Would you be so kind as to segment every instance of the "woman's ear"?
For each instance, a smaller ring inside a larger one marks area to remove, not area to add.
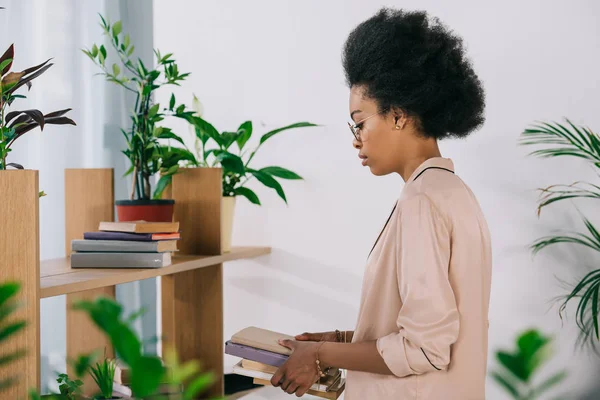
[[[407,121],[407,113],[400,109],[395,109],[397,110],[393,110],[394,115],[394,119],[395,129],[399,130],[404,129],[404,127]]]

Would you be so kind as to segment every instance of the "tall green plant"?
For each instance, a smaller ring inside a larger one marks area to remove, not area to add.
[[[26,321],[14,318],[14,312],[18,309],[19,305],[16,298],[20,290],[20,284],[16,282],[7,282],[5,283],[0,283],[0,368],[4,368],[10,363],[23,357],[26,353],[25,349],[20,349],[7,353],[2,350],[2,344],[24,329],[26,325]],[[17,378],[13,376],[0,380],[0,396],[3,390],[11,386],[15,383]]]
[[[560,383],[566,376],[566,372],[562,371],[555,374],[538,385],[533,384],[534,376],[552,356],[551,338],[543,335],[539,331],[532,329],[521,333],[516,339],[515,348],[511,350],[500,350],[495,353],[496,358],[501,368],[493,370],[491,374],[492,378],[516,400],[535,400],[548,390]]]
[[[221,167],[223,171],[223,179],[222,184],[223,196],[243,196],[253,203],[259,205],[261,204],[259,198],[253,190],[245,186],[252,178],[256,178],[263,185],[272,189],[287,203],[286,195],[280,183],[276,178],[290,180],[299,180],[303,178],[294,172],[279,166],[269,166],[258,169],[252,167],[251,163],[256,154],[269,139],[285,131],[300,128],[319,126],[309,122],[299,122],[269,131],[261,136],[257,145],[251,150],[246,147],[251,138],[254,131],[252,121],[245,121],[234,132],[224,131],[220,132],[210,123],[202,118],[198,99],[194,96],[194,108],[196,112],[193,116],[186,118],[194,126],[196,137],[196,156],[198,160],[197,165],[207,167]]]
[[[107,399],[113,399],[113,386],[116,369],[116,364],[113,360],[105,359],[99,363],[98,362],[93,366],[90,367],[90,373],[101,392],[102,396],[97,398],[98,400],[102,398]]]
[[[127,130],[121,130],[127,141],[127,149],[123,151],[132,165],[125,175],[132,174],[133,178],[130,199],[141,199],[160,198],[163,190],[171,182],[172,176],[178,171],[180,161],[196,164],[195,156],[186,148],[182,139],[169,128],[158,126],[167,116],[172,116],[187,119],[192,115],[193,111],[186,111],[184,104],[176,105],[176,98],[172,94],[167,108],[153,102],[153,93],[162,87],[173,85],[179,86],[190,74],[180,72],[172,53],[163,55],[155,49],[156,67],[151,68],[143,63],[141,59],[133,59],[134,47],[128,34],[123,33],[121,20],[112,24],[100,14],[102,29],[118,59],[112,65],[107,62],[109,55],[104,45],[94,45],[89,49],[82,50],[101,70],[107,81],[114,83],[135,95],[135,108],[131,117],[131,127]],[[159,173],[161,177],[152,195],[150,178]],[[175,147],[163,144],[162,139],[178,142],[182,147]]]
[[[23,165],[12,162],[7,162],[7,158],[15,141],[28,132],[39,126],[42,131],[46,125],[76,125],[73,120],[65,116],[71,109],[70,108],[45,114],[36,109],[18,110],[8,110],[15,100],[27,97],[16,93],[20,88],[27,86],[28,90],[32,87],[32,81],[48,70],[53,64],[48,60],[42,63],[19,72],[11,72],[15,55],[13,44],[0,57],[0,171],[12,167],[18,169],[23,169]]]
[[[595,167],[600,169],[600,139],[597,134],[587,127],[577,126],[567,119],[566,124],[542,122],[534,125],[524,131],[520,139],[520,144],[527,146],[545,146],[529,154],[544,158],[552,158],[566,156],[574,157],[588,161]],[[582,278],[565,298],[559,309],[559,314],[561,318],[570,300],[577,300],[576,321],[581,333],[578,342],[582,344],[591,344],[596,350],[600,336],[599,322],[600,294],[600,267],[590,272]],[[538,206],[538,216],[546,206],[565,200],[587,198],[600,199],[600,186],[587,182],[579,181],[568,185],[554,185],[540,190],[541,193]],[[564,234],[548,235],[537,240],[530,246],[534,255],[549,246],[561,243],[577,244],[600,252],[600,234],[593,223],[582,215],[583,222],[586,228],[586,232],[566,232]]]

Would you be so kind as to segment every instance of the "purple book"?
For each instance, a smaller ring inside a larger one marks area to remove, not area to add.
[[[130,233],[124,232],[102,231],[95,232],[84,232],[84,240],[118,240],[141,241],[171,240],[178,239],[180,238],[179,233]]]
[[[254,361],[273,366],[279,367],[285,363],[289,356],[255,348],[227,341],[225,344],[225,353],[234,356],[249,360]]]

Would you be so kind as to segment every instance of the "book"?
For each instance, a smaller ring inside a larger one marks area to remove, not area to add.
[[[260,379],[267,381],[271,380],[274,374],[255,370],[247,369],[242,366],[242,360],[233,366],[233,372],[237,374]],[[315,391],[323,392],[327,391],[328,387],[326,385],[316,382],[310,388]]]
[[[71,259],[71,268],[159,268],[167,266],[171,264],[171,253],[106,253],[85,252],[81,253],[72,253],[70,257]]]
[[[251,370],[263,372],[271,374],[275,374],[279,367],[272,366],[255,361],[247,359],[241,359],[242,367],[246,369]],[[338,368],[330,368],[326,373],[325,377],[321,378],[320,382],[326,386],[330,386],[334,384],[337,380],[341,372]]]
[[[240,344],[276,353],[287,355],[291,354],[291,350],[279,344],[278,340],[283,339],[296,340],[293,336],[286,335],[278,332],[273,331],[252,326],[250,326],[238,332],[232,336],[231,340],[233,343]]]
[[[142,241],[176,240],[180,239],[180,233],[133,233],[119,232],[102,231],[98,232],[84,232],[84,240],[119,240]]]
[[[99,231],[127,232],[130,233],[174,233],[179,231],[179,222],[152,222],[142,221],[120,222],[114,222],[104,221],[99,223]]]
[[[343,392],[345,388],[345,379],[341,378],[339,382],[335,387],[336,388],[331,388],[329,392],[317,391],[310,389],[306,393],[314,396],[331,400],[336,400],[340,397]],[[270,382],[270,378],[266,380],[259,378],[254,378],[253,380],[254,384],[262,385],[267,386],[272,386]]]
[[[74,252],[149,252],[156,252],[160,253],[170,251],[177,251],[177,240],[149,241],[114,240],[72,240],[71,245],[71,250]]]
[[[259,349],[248,346],[237,344],[230,341],[225,342],[225,353],[237,357],[259,362],[271,366],[278,367],[284,364],[290,356]]]

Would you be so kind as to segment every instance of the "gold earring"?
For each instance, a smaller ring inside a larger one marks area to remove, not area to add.
[[[396,130],[400,130],[401,129],[400,126],[396,125],[396,128],[395,126]]]

